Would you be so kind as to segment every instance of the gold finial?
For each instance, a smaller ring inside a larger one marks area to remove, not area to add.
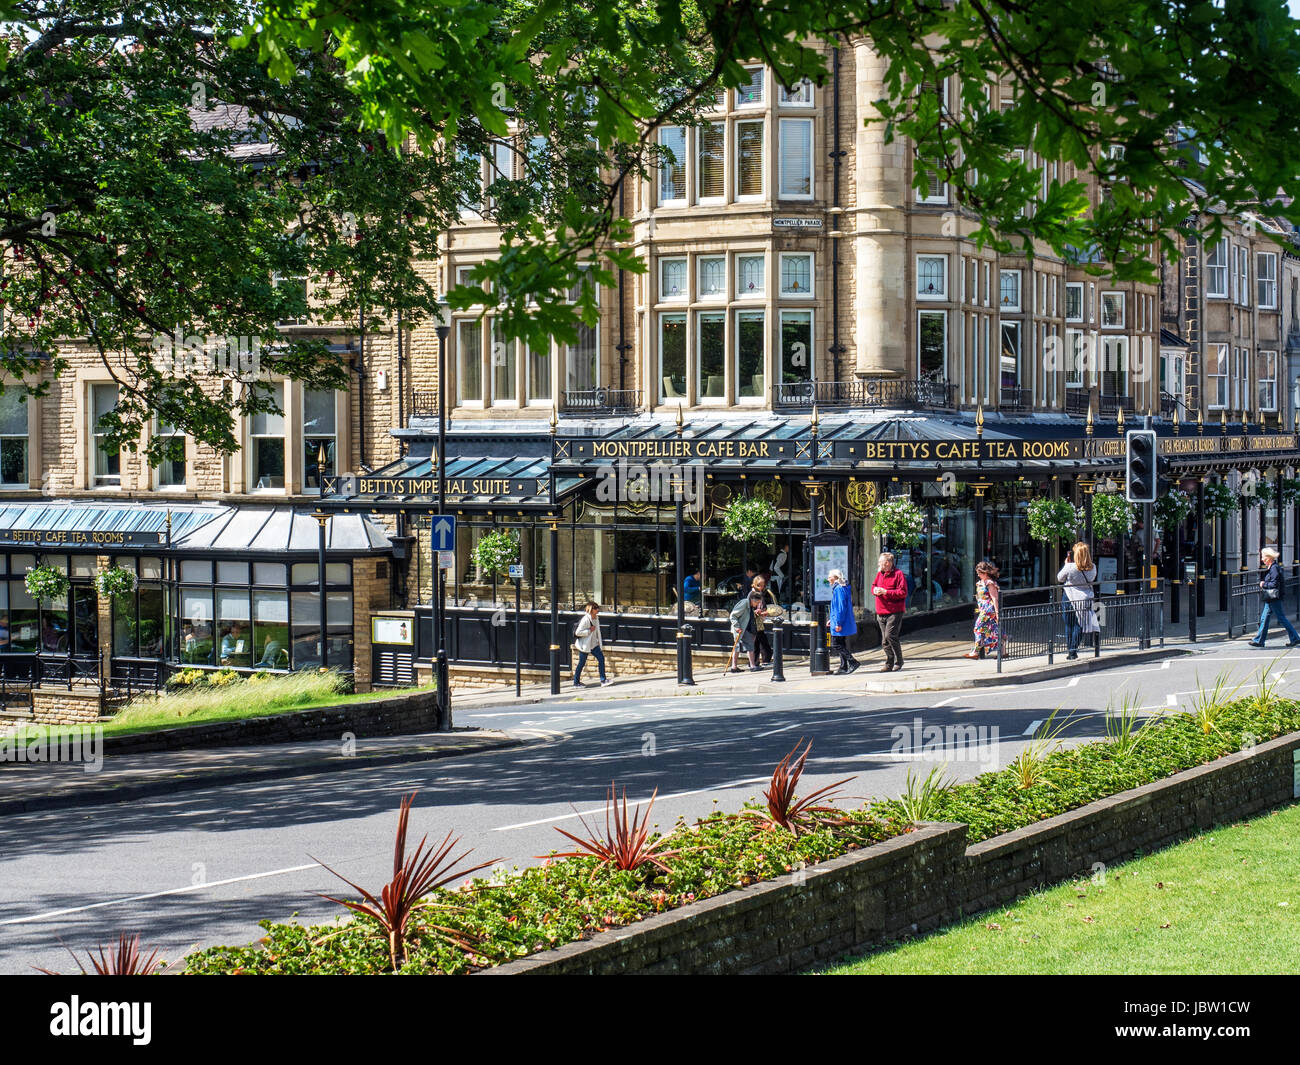
[[[326,449],[323,441],[319,444],[317,456],[318,468],[318,473],[323,470],[326,460]]]
[[[1173,432],[1175,435],[1179,435],[1180,425],[1178,405],[1175,403],[1172,416]]]
[[[817,406],[813,406],[811,420],[811,430],[813,435],[817,435],[819,431],[819,414]]]
[[[1226,407],[1221,412],[1221,433],[1226,436],[1227,430],[1227,418]]]
[[[1242,416],[1242,430],[1243,436],[1249,434],[1249,412],[1243,409]]]
[[[1300,433],[1300,408],[1294,413],[1293,424],[1293,431]]]
[[[556,407],[552,405],[549,422],[549,430],[551,435],[555,435],[558,428],[558,416]]]
[[[1086,435],[1091,436],[1094,434],[1094,416],[1091,402],[1089,402],[1086,415],[1085,430]]]
[[[1203,411],[1198,408],[1197,415],[1197,430],[1198,434],[1203,433],[1204,425]]]
[[[1116,417],[1117,432],[1121,435],[1123,434],[1125,421],[1123,408],[1120,405],[1117,409],[1117,419]]]
[[[676,431],[679,436],[682,434],[684,425],[683,405],[679,403],[676,418]]]
[[[977,436],[982,436],[984,428],[984,413],[982,403],[977,405],[976,418],[975,420]]]

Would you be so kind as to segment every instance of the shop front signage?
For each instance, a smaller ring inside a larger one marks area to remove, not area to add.
[[[0,545],[5,544],[44,547],[59,547],[77,550],[92,547],[122,548],[126,547],[155,548],[166,544],[167,534],[161,531],[122,531],[100,530],[26,529],[0,529]]]

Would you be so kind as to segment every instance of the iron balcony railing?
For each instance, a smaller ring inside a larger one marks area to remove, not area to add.
[[[611,414],[634,413],[642,408],[642,390],[628,389],[596,388],[587,390],[565,390],[560,408],[562,414]]]
[[[777,409],[810,410],[815,406],[819,408],[880,408],[956,410],[956,386],[946,381],[878,378],[863,378],[844,381],[809,381],[776,383],[773,387],[773,406]]]
[[[1128,413],[1133,413],[1135,409],[1134,397],[1116,395],[1108,393],[1097,393],[1096,398],[1096,414],[1101,415],[1114,414],[1121,409]],[[1080,388],[1067,389],[1065,408],[1068,414],[1086,415],[1093,400],[1093,395],[1089,390]]]
[[[1026,411],[1032,408],[1032,397],[1030,388],[1018,386],[1001,386],[999,393],[999,409],[1014,411]]]

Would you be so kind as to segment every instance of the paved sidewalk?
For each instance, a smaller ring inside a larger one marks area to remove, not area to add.
[[[175,750],[104,757],[100,769],[92,771],[88,764],[67,762],[11,763],[0,765],[0,815],[117,802],[139,797],[212,786],[275,780],[307,775],[460,756],[553,741],[560,736],[540,730],[490,730],[464,729],[453,732],[358,738],[349,752],[339,740],[266,745]]]
[[[962,656],[972,648],[971,624],[963,623],[930,628],[910,638],[905,627],[903,636],[904,670],[882,674],[883,657],[879,648],[856,655],[862,667],[849,676],[810,676],[807,657],[786,660],[785,684],[773,683],[770,671],[730,673],[719,667],[693,669],[694,686],[677,686],[675,674],[638,675],[623,680],[614,675],[612,685],[599,687],[592,663],[584,673],[585,689],[575,689],[565,675],[560,695],[551,695],[548,684],[523,685],[520,697],[515,699],[512,675],[499,690],[479,690],[453,696],[456,707],[473,707],[587,700],[659,698],[678,695],[732,693],[753,695],[780,689],[784,692],[820,691],[842,693],[882,694],[948,690],[1026,683],[1130,665],[1149,660],[1193,653],[1226,639],[1226,612],[1211,612],[1197,620],[1198,644],[1189,642],[1185,609],[1177,626],[1166,620],[1164,647],[1157,644],[1148,650],[1103,650],[1099,658],[1082,649],[1077,660],[1068,662],[1063,651],[1049,664],[1046,655],[1005,661],[999,674],[995,660],[969,660]]]

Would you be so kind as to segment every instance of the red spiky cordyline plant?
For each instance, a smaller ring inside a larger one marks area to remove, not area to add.
[[[378,897],[318,860],[320,865],[359,893],[364,901],[358,902],[325,895],[321,896],[377,923],[387,937],[392,971],[398,971],[405,961],[409,926],[416,911],[431,904],[423,899],[433,890],[495,864],[502,859],[494,859],[464,868],[457,868],[472,851],[468,850],[455,857],[450,857],[451,852],[459,843],[461,837],[452,838],[451,832],[435,847],[426,850],[427,834],[408,858],[406,848],[410,809],[418,792],[412,792],[401,801],[395,845],[392,880],[383,886]],[[460,932],[431,924],[429,929],[437,932],[466,951],[472,950],[472,945]]]
[[[831,783],[800,798],[796,792],[812,743],[810,739],[801,754],[798,749],[804,741],[802,736],[792,750],[775,768],[768,786],[763,793],[767,808],[766,812],[755,810],[748,811],[747,816],[757,817],[765,822],[788,830],[797,835],[811,830],[840,813],[836,808],[819,802],[834,797],[841,786],[854,778],[850,777]]]
[[[88,972],[74,952],[68,948],[82,975],[153,975],[165,965],[156,949],[146,957],[141,950],[139,933],[131,936],[123,931],[116,946],[99,946],[98,958],[93,950],[86,953],[93,971]],[[52,970],[41,969],[37,970],[50,975],[63,975]]]
[[[625,786],[620,803],[616,798],[616,785],[612,782],[609,790],[605,812],[605,825],[603,833],[593,824],[589,824],[585,817],[579,818],[588,835],[584,838],[557,827],[557,831],[576,844],[579,849],[550,856],[558,858],[594,857],[621,870],[634,871],[649,863],[665,873],[670,871],[664,860],[677,856],[678,851],[660,849],[667,843],[664,837],[651,842],[649,817],[657,795],[657,787],[642,812],[638,803],[629,816]]]

